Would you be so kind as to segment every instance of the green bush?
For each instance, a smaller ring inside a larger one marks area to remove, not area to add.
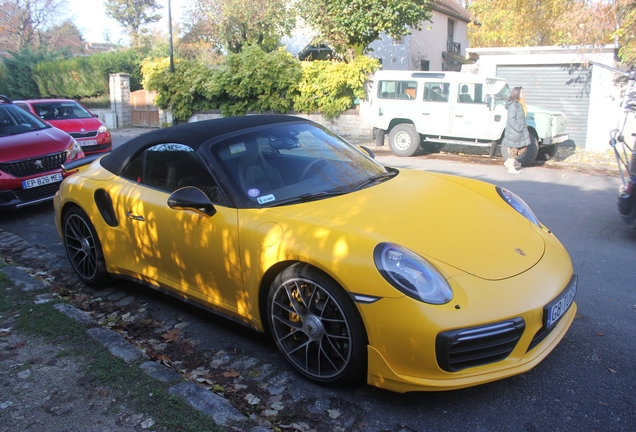
[[[141,72],[140,68],[141,60],[140,54],[134,50],[122,50],[105,53],[100,53],[85,57],[77,57],[61,60],[42,62],[36,65],[33,72],[33,79],[36,83],[41,97],[60,97],[77,99],[104,95],[109,93],[109,75],[113,73],[129,73],[131,78],[131,92],[141,88]]]
[[[162,109],[172,108],[174,117],[178,120],[187,120],[194,112],[219,108],[224,116],[242,115],[248,112],[288,112],[291,108],[292,94],[301,76],[300,64],[288,53],[281,50],[267,53],[255,46],[245,48],[240,54],[230,54],[222,65],[216,68],[210,68],[197,62],[187,61],[178,61],[175,65],[175,73],[170,73],[168,59],[145,61],[142,66],[144,88],[158,93],[155,103]]]
[[[352,106],[355,99],[366,98],[365,84],[369,75],[379,68],[379,61],[362,55],[349,63],[325,61],[308,62],[302,63],[283,50],[266,53],[256,46],[251,46],[236,54],[230,54],[220,66],[211,68],[194,61],[177,61],[174,73],[170,73],[168,59],[147,60],[142,64],[143,87],[158,93],[155,103],[162,109],[172,108],[175,119],[185,121],[196,111],[219,109],[224,116],[242,115],[248,112],[273,112],[286,113],[292,111],[312,113],[318,112],[333,120]]]
[[[203,96],[215,102],[224,116],[244,115],[248,112],[254,112],[258,113],[271,112],[285,113],[291,110],[293,94],[301,77],[301,68],[299,63],[293,56],[282,49],[267,53],[257,46],[251,46],[244,48],[239,54],[230,54],[224,63],[214,72],[211,80],[207,81],[203,86]]]
[[[294,98],[294,110],[301,112],[319,112],[329,119],[336,118],[346,110],[352,107],[355,99],[362,99],[366,98],[365,84],[369,75],[379,68],[379,60],[364,56],[359,56],[349,63],[334,61],[315,61],[302,63],[303,69],[302,79],[298,87],[299,92]]]

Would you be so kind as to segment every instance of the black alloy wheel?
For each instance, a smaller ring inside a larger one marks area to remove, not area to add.
[[[291,266],[278,275],[270,289],[267,308],[270,328],[278,347],[286,359],[304,376],[319,383],[337,385],[352,381],[366,372],[367,354],[367,337],[363,322],[352,300],[337,283],[323,273],[308,265],[300,263]]]
[[[100,243],[94,228],[89,218],[84,211],[78,208],[72,208],[65,214],[63,224],[63,236],[65,248],[69,259],[75,271],[81,280],[86,284],[90,286],[97,286],[102,284],[108,280],[104,258]]]

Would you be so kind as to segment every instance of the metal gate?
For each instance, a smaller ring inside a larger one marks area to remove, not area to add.
[[[149,92],[145,90],[139,90],[131,93],[132,121],[134,127],[160,127],[159,112],[158,107],[154,105],[154,100],[156,96],[156,92]]]
[[[577,64],[569,65],[498,65],[497,70],[497,76],[506,78],[511,88],[517,86],[523,86],[525,95],[526,103],[530,105],[535,105],[563,112],[566,116],[567,120],[566,132],[577,147],[585,148],[590,100],[591,76],[591,69]]]

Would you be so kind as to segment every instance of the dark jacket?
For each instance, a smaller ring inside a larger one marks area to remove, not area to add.
[[[506,128],[502,145],[512,148],[519,148],[527,146],[531,144],[531,140],[527,126],[524,109],[519,102],[508,100],[505,104],[508,114]]]

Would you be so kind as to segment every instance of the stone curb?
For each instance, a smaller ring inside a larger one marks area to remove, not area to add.
[[[219,426],[229,426],[230,422],[243,422],[249,419],[231,405],[229,401],[215,393],[209,391],[192,382],[182,382],[173,386],[169,390],[169,394],[179,397],[195,409],[211,417]],[[92,327],[87,330],[87,334],[93,339],[107,348],[112,355],[121,358],[127,363],[139,362],[148,358],[146,354],[129,343],[119,334],[113,331],[99,327]],[[14,284],[21,290],[31,292],[43,290],[46,286],[30,274],[16,267],[8,266],[1,269]],[[172,382],[184,380],[178,373],[160,364],[150,361],[145,361],[138,366],[148,376],[163,382]],[[96,325],[96,323],[89,314],[67,303],[57,303],[53,308],[79,323],[87,326]],[[267,429],[260,428],[259,430],[267,431]]]

